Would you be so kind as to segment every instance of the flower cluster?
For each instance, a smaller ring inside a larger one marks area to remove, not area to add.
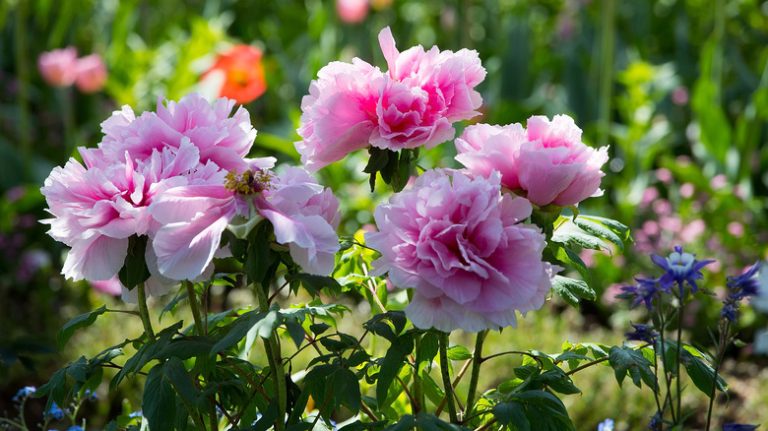
[[[240,107],[232,116],[233,100],[220,99],[211,104],[195,93],[178,102],[158,103],[157,112],[146,112],[138,116],[127,106],[102,123],[104,138],[97,148],[80,148],[83,164],[74,159],[52,171],[42,190],[53,217],[43,221],[51,226],[49,235],[71,247],[63,269],[64,275],[75,280],[86,279],[92,281],[112,279],[124,265],[131,237],[148,237],[145,260],[152,277],[148,283],[148,292],[158,294],[178,280],[193,280],[204,275],[219,247],[222,233],[236,216],[266,218],[273,224],[277,241],[290,246],[292,257],[310,273],[327,274],[332,270],[334,253],[339,248],[335,230],[338,223],[338,202],[331,192],[319,185],[303,170],[291,169],[281,174],[272,173],[274,158],[246,159],[256,133],[251,125],[248,112]],[[254,193],[243,193],[243,188],[233,188],[226,178],[245,172],[260,172],[252,185]]]
[[[310,84],[309,93],[302,101],[301,125],[297,133],[304,139],[295,144],[307,169],[316,170],[341,159],[350,152],[370,146],[396,151],[421,147],[429,148],[453,138],[455,133],[451,123],[475,117],[482,102],[480,94],[473,89],[484,79],[486,73],[480,62],[477,52],[464,49],[457,52],[440,51],[436,46],[426,52],[422,46],[413,47],[401,53],[397,50],[390,28],[384,28],[379,35],[379,42],[389,69],[386,73],[356,57],[352,63],[332,62],[318,71],[318,79]]]
[[[533,207],[526,199],[502,193],[499,172],[494,172],[488,177],[471,177],[459,171],[433,170],[425,173],[417,179],[413,187],[393,196],[388,203],[377,208],[375,218],[380,231],[366,234],[366,242],[383,254],[374,264],[379,275],[388,271],[392,283],[397,286],[414,288],[414,296],[405,313],[416,327],[449,331],[459,328],[474,332],[490,328],[496,329],[515,325],[517,312],[523,313],[542,307],[550,288],[554,268],[541,259],[546,239],[537,227],[522,222],[530,216]]]
[[[760,281],[758,276],[761,266],[759,261],[747,269],[742,275],[727,278],[727,292],[721,312],[721,317],[732,322],[736,320],[739,305],[742,299],[758,295],[760,287]]]
[[[72,47],[42,53],[38,59],[38,68],[44,80],[50,85],[56,87],[67,87],[75,84],[80,91],[87,93],[97,92],[103,88],[107,78],[107,70],[101,57],[97,54],[91,54],[81,58],[77,58],[77,51]]]
[[[582,143],[580,130],[569,116],[557,115],[551,120],[542,116],[533,116],[527,120],[527,129],[518,123],[504,126],[481,124],[469,126],[455,143],[458,154],[455,158],[474,174],[487,175],[493,170],[501,172],[503,186],[525,196],[530,201],[539,206],[551,205],[566,206],[575,205],[589,197],[603,194],[599,187],[604,174],[600,168],[608,160],[607,147],[596,150]]]

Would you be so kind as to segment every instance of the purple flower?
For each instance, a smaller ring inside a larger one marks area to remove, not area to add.
[[[738,315],[739,302],[744,298],[754,296],[758,294],[760,288],[759,284],[758,271],[760,268],[760,262],[757,262],[740,275],[733,277],[729,276],[727,279],[727,295],[723,303],[724,305],[721,311],[721,317],[731,322],[735,321]]]
[[[654,431],[662,431],[663,421],[659,413],[657,412],[651,419],[648,425],[648,429]]]
[[[56,420],[60,420],[64,418],[65,412],[54,402],[52,402],[50,409],[45,412],[45,415],[52,418]]]
[[[682,297],[683,291],[683,286],[686,282],[692,287],[692,292],[696,292],[698,288],[696,281],[702,278],[701,268],[715,261],[713,260],[706,260],[700,261],[695,259],[695,255],[684,252],[681,246],[675,246],[675,251],[665,258],[657,255],[652,255],[651,257],[654,263],[666,272],[659,278],[659,282],[664,290],[669,291],[675,282],[677,283]]]
[[[723,425],[723,431],[752,431],[757,429],[759,425],[740,424],[732,423],[727,423]]]
[[[632,300],[631,307],[635,307],[643,303],[648,310],[653,310],[653,301],[661,289],[659,289],[658,279],[650,279],[636,278],[637,284],[635,285],[621,287],[622,293],[616,296],[619,298],[628,299]]]
[[[614,431],[614,420],[609,418],[607,419],[606,419],[598,425],[597,431]]]
[[[655,344],[655,340],[658,334],[651,325],[637,324],[631,323],[634,329],[634,330],[625,334],[628,340],[642,341],[651,344]]]
[[[36,389],[34,386],[26,386],[18,390],[17,392],[12,399],[13,402],[20,402],[24,399],[28,398],[29,397],[35,393]]]

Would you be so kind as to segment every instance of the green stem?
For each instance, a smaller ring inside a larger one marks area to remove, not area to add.
[[[611,116],[611,104],[613,81],[614,39],[615,39],[614,16],[615,5],[614,0],[603,0],[603,4],[601,18],[601,27],[600,54],[601,64],[599,88],[599,101],[598,109],[599,117],[598,140],[599,146],[606,146],[609,140]]]
[[[483,361],[482,354],[483,343],[488,333],[488,330],[484,330],[477,333],[474,353],[473,354],[472,368],[466,405],[465,416],[471,413],[474,407],[475,395],[479,380],[480,368]]]
[[[680,425],[682,425],[683,417],[681,408],[682,400],[682,392],[680,368],[682,345],[681,339],[682,335],[684,298],[682,286],[680,286],[679,307],[678,316],[677,335],[676,340],[677,344],[676,361],[676,373],[675,373],[677,381],[677,412],[679,421],[681,421]]]
[[[138,301],[139,313],[146,333],[151,342],[155,340],[155,334],[151,324],[151,321],[147,305],[147,301],[144,283],[140,283],[136,288],[138,289]]]
[[[658,308],[659,328],[659,334],[662,348],[661,353],[662,364],[664,369],[664,378],[666,389],[665,401],[664,402],[661,414],[663,420],[664,410],[666,410],[667,400],[669,398],[671,389],[671,382],[668,376],[669,372],[669,367],[666,360],[666,346],[664,334],[665,330],[665,324],[664,313],[661,307],[661,300],[659,300]],[[669,402],[672,419],[672,421],[676,423],[676,415],[674,405],[674,403]]]
[[[720,332],[720,336],[717,359],[714,365],[714,377],[708,406],[706,426],[706,431],[710,431],[712,413],[714,406],[714,401],[716,394],[717,382],[719,370],[722,362],[727,345],[727,340],[729,339],[730,325],[730,321],[726,321]]]
[[[287,408],[287,391],[285,379],[285,372],[282,363],[280,348],[275,331],[269,337],[263,340],[274,382],[278,408],[278,417],[275,424],[276,431],[282,431],[285,426],[285,416]],[[254,286],[259,302],[260,310],[266,313],[269,309],[269,303],[265,288],[257,282]]]
[[[423,358],[419,357],[417,352],[415,371],[413,377],[413,384],[412,388],[413,398],[415,401],[412,405],[412,412],[414,415],[419,413],[423,409],[425,402],[425,395],[423,391],[423,385],[420,373],[420,364]],[[416,346],[420,345],[422,338],[422,334],[416,337]]]
[[[18,91],[16,99],[19,117],[18,124],[18,133],[17,137],[20,147],[23,159],[25,180],[29,181],[32,180],[32,156],[31,141],[29,127],[29,82],[30,74],[28,69],[29,63],[27,57],[28,52],[27,41],[27,0],[21,0],[17,3],[14,27],[15,56],[16,74],[18,81]]]
[[[450,376],[447,352],[449,341],[449,333],[441,332],[439,336],[439,351],[441,374],[447,401],[448,410],[451,423],[455,424],[459,424],[454,398],[454,392]]]
[[[190,306],[193,317],[195,324],[196,333],[201,336],[204,335],[203,330],[204,330],[202,322],[203,322],[199,306],[195,289],[193,283],[189,281],[183,281],[187,291]]]

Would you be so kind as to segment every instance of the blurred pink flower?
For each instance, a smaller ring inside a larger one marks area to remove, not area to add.
[[[44,80],[50,85],[56,87],[64,87],[72,85],[75,81],[77,77],[77,53],[75,47],[67,47],[69,48],[59,49],[42,53],[38,59],[38,68]]]
[[[485,175],[494,170],[501,172],[503,186],[513,190],[521,189],[532,203],[541,206],[552,204],[563,206],[574,205],[591,196],[600,196],[602,192],[599,187],[604,174],[600,168],[608,160],[607,147],[596,150],[581,143],[581,131],[569,116],[557,115],[551,120],[542,116],[533,116],[527,120],[527,130],[518,124],[503,126],[492,126],[481,124],[469,126],[456,142],[457,153],[456,159],[474,174]]]
[[[97,54],[92,54],[78,59],[76,67],[77,73],[75,84],[79,90],[85,93],[92,93],[101,90],[106,82],[107,78],[107,69],[101,57]]]
[[[655,171],[656,177],[659,181],[665,184],[669,184],[672,181],[673,177],[672,173],[669,169],[665,168],[660,168]]]
[[[457,52],[441,51],[435,46],[427,52],[420,45],[399,53],[391,32],[388,27],[379,32],[379,42],[390,71],[384,73],[362,60],[354,59],[352,63],[332,62],[318,72],[318,79],[310,84],[309,93],[302,101],[301,124],[298,133],[304,139],[295,144],[302,157],[302,161],[309,170],[316,170],[342,158],[349,152],[370,146],[396,151],[401,149],[423,147],[430,148],[454,137],[452,123],[474,117],[482,102],[480,94],[473,89],[485,78],[485,70],[481,65],[477,52],[463,49]]]
[[[743,224],[736,221],[731,221],[727,226],[727,231],[733,236],[737,238],[743,237],[744,233],[744,226]]]
[[[726,176],[722,174],[718,174],[711,179],[710,184],[710,185],[713,190],[718,190],[724,188],[728,183],[728,181]]]
[[[623,293],[622,285],[618,284],[612,284],[603,292],[602,299],[602,303],[605,305],[614,305],[619,303],[623,300],[617,296]]]
[[[152,204],[150,212],[162,225],[154,237],[153,248],[156,254],[160,274],[173,279],[195,279],[207,268],[219,247],[222,233],[238,215],[252,221],[262,216],[271,222],[277,243],[288,245],[292,258],[306,271],[313,274],[328,275],[333,271],[335,253],[339,250],[338,238],[335,231],[339,222],[338,201],[331,191],[318,184],[307,172],[299,168],[290,168],[280,175],[274,175],[267,171],[274,159],[257,159],[248,172],[256,179],[246,186],[255,188],[245,195],[239,187],[247,184],[226,183],[220,176],[210,180],[169,189]],[[227,181],[238,181],[233,176]]]
[[[672,102],[676,105],[682,106],[687,104],[689,100],[689,94],[687,88],[683,86],[680,86],[675,88],[672,92],[672,97],[671,95]]]
[[[695,192],[695,188],[693,184],[689,183],[685,183],[681,185],[680,190],[680,195],[684,198],[688,198],[692,197]]]
[[[647,207],[659,197],[659,191],[654,187],[647,187],[643,192],[640,204],[643,207]]]
[[[364,21],[367,16],[369,9],[369,0],[336,0],[336,10],[339,17],[343,22],[352,24]]]
[[[658,215],[666,215],[671,214],[672,207],[669,201],[665,199],[659,199],[654,202],[652,206],[654,212]]]
[[[643,223],[642,230],[646,236],[653,236],[659,234],[659,225],[656,221],[650,220],[648,220]]]
[[[412,187],[391,197],[388,203],[376,208],[375,219],[380,232],[366,233],[366,243],[383,254],[374,263],[374,274],[381,275],[388,272],[391,282],[398,287],[414,288],[414,296],[405,313],[416,327],[450,331],[458,328],[474,332],[489,328],[496,329],[516,325],[516,312],[526,313],[542,306],[551,287],[551,278],[556,268],[541,260],[546,239],[537,227],[520,223],[531,215],[531,205],[527,200],[501,193],[500,174],[494,173],[487,178],[480,176],[472,178],[459,171],[433,170],[422,174]]]
[[[701,219],[696,219],[689,222],[684,226],[680,232],[679,237],[682,243],[692,243],[700,236],[705,232],[706,228],[706,223]]]
[[[138,118],[130,107],[125,106],[119,111],[115,111],[110,118],[102,123],[102,130],[105,135],[98,147],[87,151],[95,163],[110,163],[124,158],[126,150],[133,159],[145,159],[155,150],[161,151],[165,147],[178,148],[185,139],[198,148],[201,163],[212,161],[222,169],[241,172],[247,169],[247,162],[243,159],[248,153],[256,136],[256,130],[252,127],[248,111],[241,107],[230,116],[235,104],[232,100],[222,98],[215,100],[212,105],[201,96],[193,93],[182,98],[179,102],[169,101],[165,104],[158,100],[157,112],[144,112]]]

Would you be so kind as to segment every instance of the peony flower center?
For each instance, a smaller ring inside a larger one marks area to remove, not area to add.
[[[257,168],[253,170],[247,170],[238,176],[234,171],[227,172],[225,182],[225,188],[241,195],[249,195],[256,194],[271,188],[272,174],[268,171]]]

